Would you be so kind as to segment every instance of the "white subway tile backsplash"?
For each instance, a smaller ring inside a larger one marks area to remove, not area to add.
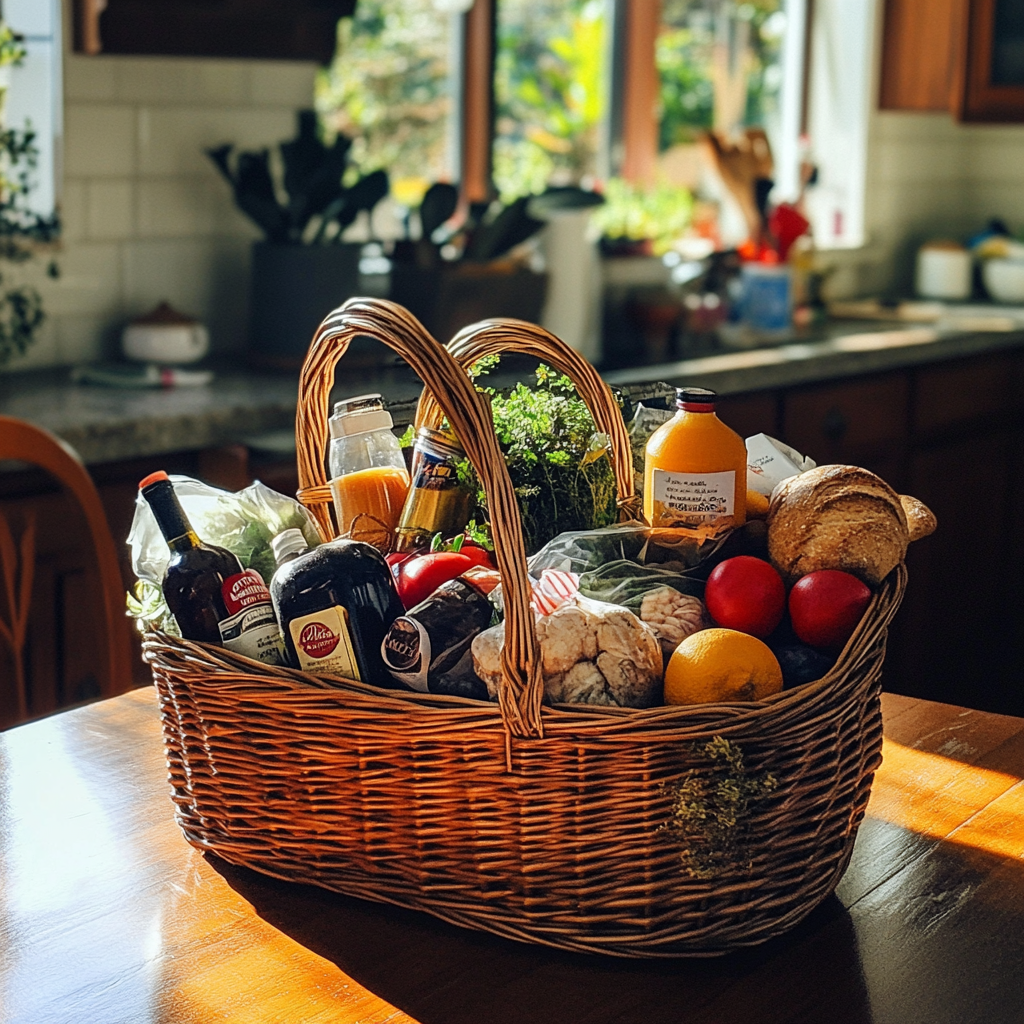
[[[133,237],[135,228],[135,182],[131,179],[94,179],[87,183],[87,225],[88,237],[92,240],[119,240]]]
[[[36,369],[60,363],[56,325],[53,318],[49,316],[40,327],[34,341],[24,354],[14,356],[0,368],[0,372]]]
[[[65,101],[69,103],[81,101],[112,101],[116,94],[116,73],[117,63],[123,58],[96,56],[86,56],[75,54],[66,54],[63,69]]]
[[[77,179],[65,179],[61,193],[59,209],[61,221],[61,238],[64,247],[85,239],[87,232],[87,181]]]
[[[253,105],[272,107],[282,107],[292,110],[313,107],[314,86],[318,65],[314,63],[261,61],[250,64],[251,74],[250,94]]]
[[[120,101],[135,103],[181,105],[188,104],[243,105],[249,101],[250,70],[248,62],[236,60],[199,59],[168,57],[121,57],[118,62],[116,76],[116,95]]]
[[[290,110],[222,107],[142,107],[139,112],[140,144],[139,171],[142,175],[169,176],[207,174],[212,176],[218,173],[203,150],[225,143],[232,143],[242,149],[274,147],[280,141],[295,136],[295,114]]]
[[[65,110],[65,173],[72,177],[124,177],[136,172],[136,151],[135,110],[129,105],[90,104],[75,103],[68,104]]]
[[[81,314],[56,317],[54,321],[56,329],[59,361],[64,364],[78,364],[116,357],[118,350],[118,339],[122,325],[121,318]]]
[[[115,316],[122,307],[121,243],[88,241],[67,246],[57,259],[61,275],[55,280],[45,276],[45,261],[36,260],[30,272],[43,296],[47,313],[54,316],[92,314],[103,316]]]
[[[207,176],[167,178],[143,178],[139,180],[139,232],[143,238],[176,238],[207,237],[217,233],[219,208],[227,197],[219,195],[218,183]]]

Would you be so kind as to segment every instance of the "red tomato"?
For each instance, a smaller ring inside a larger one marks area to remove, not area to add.
[[[802,642],[813,647],[835,651],[842,648],[859,622],[871,599],[871,591],[863,582],[850,574],[839,570],[820,570],[805,575],[793,586],[789,598],[790,616],[794,631]]]
[[[459,576],[475,564],[466,554],[452,552],[436,552],[413,557],[399,565],[397,583],[399,595],[406,609],[410,609],[424,600],[440,585]]]
[[[746,633],[762,639],[770,635],[780,623],[785,607],[786,597],[784,584],[778,572],[768,563],[752,556],[742,555],[725,560],[714,568],[707,581],[705,591],[705,603],[709,613],[718,625]]]
[[[473,565],[476,565],[491,569],[495,568],[493,557],[491,553],[484,548],[471,542],[466,542],[461,547],[459,553],[471,559]]]

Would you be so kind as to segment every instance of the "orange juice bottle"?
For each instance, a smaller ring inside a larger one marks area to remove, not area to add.
[[[716,392],[697,388],[678,388],[676,392],[677,414],[650,437],[646,447],[644,493],[644,515],[653,527],[742,525],[746,517],[747,454],[744,441],[715,415]]]
[[[410,480],[402,451],[392,431],[393,421],[379,394],[362,396],[337,403],[329,422],[331,437],[329,453],[330,485],[334,502],[340,536],[368,535],[381,531],[393,536],[409,487]]]

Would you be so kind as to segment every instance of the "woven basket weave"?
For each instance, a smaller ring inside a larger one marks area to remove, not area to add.
[[[549,334],[513,321],[491,322],[462,332],[448,352],[401,308],[383,301],[352,300],[326,318],[314,339],[302,376],[297,422],[301,492],[326,536],[333,536],[323,465],[328,400],[336,362],[355,335],[375,336],[407,358],[454,426],[486,489],[506,596],[504,675],[500,704],[392,690],[262,665],[218,648],[151,633],[144,646],[159,691],[176,818],[192,845],[268,875],[425,911],[455,924],[570,950],[650,957],[714,954],[765,940],[788,929],[833,891],[847,864],[881,752],[880,678],[887,628],[906,587],[902,565],[884,581],[833,669],[821,680],[757,703],[628,709],[582,706],[544,707],[516,502],[491,425],[489,407],[459,366],[494,348],[528,351],[572,375],[612,443],[626,509],[633,494],[628,442],[611,395],[592,369]],[[713,768],[700,746],[718,735],[739,746],[750,774],[772,773],[778,788],[753,804],[742,856],[709,879],[688,874],[670,830],[674,781],[711,775]],[[435,422],[439,412],[425,399],[419,422]]]

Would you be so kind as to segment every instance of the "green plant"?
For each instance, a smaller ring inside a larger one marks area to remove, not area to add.
[[[59,224],[55,216],[45,217],[32,210],[27,201],[33,186],[33,176],[38,160],[35,132],[28,126],[23,130],[0,128],[0,265],[22,266],[34,258],[39,244],[51,242],[58,234]],[[14,354],[23,354],[33,341],[45,317],[42,299],[36,288],[18,281],[11,268],[0,269],[0,365],[6,364]],[[19,64],[26,53],[21,41],[4,23],[0,22],[0,68]],[[56,264],[51,260],[47,272],[54,277],[59,273]]]
[[[687,189],[661,182],[653,186],[636,185],[619,178],[613,178],[607,183],[604,205],[595,211],[594,220],[605,237],[638,240],[651,239],[655,254],[659,255],[669,250],[691,224],[693,209],[693,197]]]
[[[353,223],[360,212],[369,211],[388,194],[389,181],[385,171],[379,169],[361,177],[348,165],[352,140],[339,134],[329,148],[319,139],[316,112],[307,110],[299,112],[297,138],[279,145],[283,171],[280,184],[287,196],[286,202],[281,203],[271,167],[269,150],[241,151],[233,160],[234,144],[225,144],[205,151],[232,187],[236,205],[263,230],[268,241],[276,243],[297,243],[305,241],[315,244],[340,241],[343,231]]]
[[[531,554],[560,532],[598,528],[614,521],[616,514],[614,473],[607,454],[608,438],[595,432],[593,418],[569,378],[541,364],[536,371],[536,388],[519,382],[507,395],[478,384],[478,390],[490,396],[495,429],[519,503],[527,552]],[[459,468],[465,483],[477,490],[477,519],[487,519],[486,500],[467,461]],[[471,369],[474,377],[484,375],[499,362],[496,356],[481,360]]]

